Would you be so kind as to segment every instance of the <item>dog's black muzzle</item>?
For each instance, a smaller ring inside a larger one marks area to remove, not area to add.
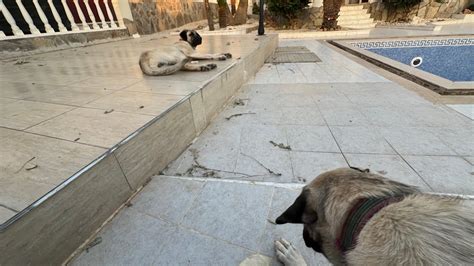
[[[303,238],[306,246],[313,249],[315,251],[319,253],[323,253],[322,250],[321,246],[319,242],[313,240],[310,236],[306,229],[304,229],[303,232]]]
[[[191,45],[193,46],[191,47],[196,47],[201,44],[202,44],[202,37],[198,35],[194,35],[196,36],[193,36]]]

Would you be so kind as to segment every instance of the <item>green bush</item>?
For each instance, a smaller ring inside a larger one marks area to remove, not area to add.
[[[296,18],[301,11],[309,5],[310,1],[308,0],[266,0],[268,10],[272,15],[277,16],[283,17],[287,19],[291,19]]]
[[[422,1],[420,0],[385,0],[384,3],[389,6],[391,7],[398,8],[409,8],[418,4]]]

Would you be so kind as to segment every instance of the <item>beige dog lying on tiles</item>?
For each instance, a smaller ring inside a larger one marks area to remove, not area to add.
[[[215,64],[194,64],[190,62],[193,60],[225,60],[232,57],[231,53],[211,54],[199,54],[195,52],[195,48],[202,43],[202,38],[195,30],[183,30],[180,34],[181,40],[173,45],[169,46],[161,46],[154,50],[144,52],[140,55],[139,64],[141,69],[144,74],[154,76],[159,76],[172,74],[180,70],[195,71],[210,71],[218,66]]]
[[[294,203],[280,216],[276,219],[276,224],[295,223],[304,224],[303,237],[306,245],[316,251],[321,253],[334,265],[474,265],[474,207],[473,200],[421,193],[417,188],[393,181],[365,170],[354,168],[341,168],[321,174],[305,187]],[[305,261],[292,244],[284,240],[275,242],[277,258],[286,265],[305,265]]]

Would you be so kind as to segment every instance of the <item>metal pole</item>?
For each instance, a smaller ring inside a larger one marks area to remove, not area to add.
[[[259,22],[258,31],[258,35],[264,35],[264,0],[259,0]]]

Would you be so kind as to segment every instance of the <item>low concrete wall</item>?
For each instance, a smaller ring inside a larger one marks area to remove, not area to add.
[[[278,44],[278,35],[269,34],[258,38],[259,44],[257,48],[218,73],[215,77],[204,84],[196,91],[144,126],[113,148],[24,211],[21,217],[0,229],[0,265],[54,265],[61,264],[115,212],[133,193],[147,182],[152,175],[159,174],[171,161],[175,160],[208,125],[234,93],[263,65],[266,58],[271,55]]]
[[[470,0],[424,0],[407,11],[404,9],[389,9],[385,4],[380,1],[373,3],[367,5],[372,18],[376,20],[390,22],[412,20],[416,16],[423,19],[444,18],[448,18],[455,14],[462,12],[469,4]]]

